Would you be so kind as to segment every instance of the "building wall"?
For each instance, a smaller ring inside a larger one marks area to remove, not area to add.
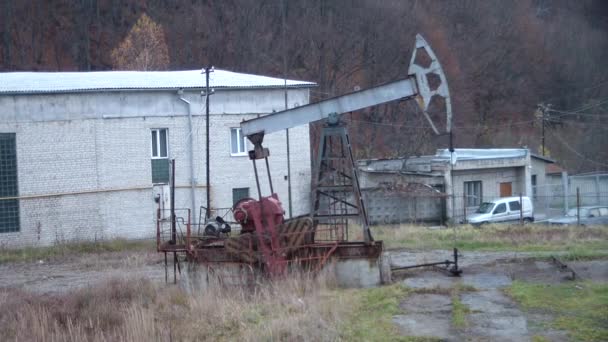
[[[186,104],[178,100],[176,93],[117,92],[20,96],[0,96],[0,132],[16,133],[19,192],[20,198],[20,232],[0,234],[0,246],[47,245],[65,241],[101,239],[114,237],[149,238],[155,235],[155,204],[151,175],[151,128],[167,128],[169,133],[169,155],[176,160],[176,208],[191,208],[190,142],[192,136],[194,147],[195,212],[205,201],[205,117],[201,116],[204,103],[200,96],[192,92],[183,96],[192,102],[190,109],[193,115],[193,135],[189,130]],[[230,152],[230,128],[239,126],[240,121],[276,110],[281,110],[284,105],[283,91],[267,90],[219,91],[212,97],[210,128],[211,207],[230,207],[232,203],[232,188],[249,187],[251,196],[257,197],[252,162],[246,157],[231,157]],[[309,212],[310,176],[310,148],[308,125],[290,129],[293,215]],[[270,149],[270,165],[275,189],[287,212],[287,170],[285,132],[267,135],[264,145]],[[291,89],[289,93],[290,107],[308,103],[308,89]],[[264,195],[270,195],[263,161],[257,163]]]
[[[475,181],[482,181],[482,201],[488,201],[500,197],[500,183],[507,182],[512,182],[512,195],[515,196],[521,193],[526,196],[525,189],[524,166],[521,167],[511,167],[490,169],[464,170],[453,171],[454,192],[455,196],[456,216],[461,215],[458,211],[458,209],[462,210],[463,206],[464,182]]]
[[[430,187],[443,187],[443,178],[439,175],[434,177],[393,172],[369,172],[361,171],[365,166],[360,165],[359,175],[363,198],[365,202],[369,220],[371,224],[391,224],[411,222],[440,222],[443,217],[444,203],[445,199],[429,188],[422,188],[426,191],[415,192],[391,191],[384,190],[385,186],[395,187],[424,184]]]

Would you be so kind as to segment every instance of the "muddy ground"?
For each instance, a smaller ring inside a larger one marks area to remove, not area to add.
[[[54,293],[64,293],[76,289],[96,284],[114,278],[138,278],[145,277],[157,282],[164,282],[165,278],[164,267],[164,260],[160,254],[155,252],[137,252],[112,252],[96,254],[83,254],[79,256],[62,257],[52,260],[39,260],[31,262],[21,262],[0,264],[0,287],[16,287],[41,294]]]
[[[548,261],[535,259],[533,254],[517,252],[460,252],[460,263],[463,273],[461,277],[451,277],[440,271],[428,268],[394,272],[393,281],[402,283],[418,292],[403,299],[400,305],[403,311],[392,319],[404,336],[430,337],[450,341],[472,340],[477,341],[529,341],[532,336],[543,336],[552,341],[568,341],[566,332],[547,329],[544,323],[552,318],[542,314],[530,314],[523,311],[502,290],[516,280],[552,284],[567,282],[572,272],[561,272],[556,265]],[[162,255],[152,252],[117,252],[66,257],[51,261],[41,260],[30,262],[0,264],[0,287],[16,287],[38,293],[61,293],[96,284],[111,278],[146,277],[160,284],[166,282]],[[422,252],[400,251],[388,251],[392,266],[403,266],[451,259],[451,251],[428,251]],[[608,282],[608,260],[599,260],[568,262],[569,266],[576,271],[577,279]],[[454,328],[452,322],[452,302],[455,288],[470,289],[457,294],[459,300],[469,308],[468,323],[465,328]],[[169,280],[172,276],[172,268],[169,269]]]

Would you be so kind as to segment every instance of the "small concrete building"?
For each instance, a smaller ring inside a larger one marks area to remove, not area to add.
[[[226,208],[242,197],[258,197],[252,164],[247,155],[248,143],[238,128],[241,121],[285,109],[285,90],[289,108],[309,103],[309,89],[315,83],[287,80],[274,78],[216,70],[210,74],[210,85],[214,92],[210,97],[210,189],[205,188],[205,155],[205,74],[198,70],[186,71],[148,72],[119,71],[103,72],[28,72],[0,73],[0,247],[48,245],[58,242],[112,238],[148,238],[154,235],[156,210],[159,205],[168,210],[170,161],[175,159],[176,171],[175,207],[193,209],[193,219],[198,220],[199,208],[205,204],[206,192],[210,192],[211,208]],[[286,132],[270,134],[264,140],[271,152],[270,163],[274,186],[288,214],[297,215],[309,212],[310,176],[310,147],[308,125],[290,129],[290,150],[292,210],[289,214]],[[268,191],[267,178],[261,177],[263,190]],[[177,216],[186,216],[183,210]]]
[[[532,193],[531,175],[532,167],[531,155],[528,149],[457,149],[452,153],[446,149],[439,149],[435,155],[385,160],[359,160],[358,165],[361,175],[361,186],[366,200],[370,220],[375,223],[395,223],[417,221],[431,221],[440,222],[450,219],[457,222],[476,209],[484,201],[500,197],[515,196],[521,194],[526,197]]]

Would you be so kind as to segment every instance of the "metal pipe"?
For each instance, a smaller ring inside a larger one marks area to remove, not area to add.
[[[170,194],[171,210],[171,244],[176,244],[176,227],[175,204],[175,159],[172,159],[171,162],[171,190]]]
[[[282,32],[282,39],[283,61],[284,92],[284,109],[287,110],[288,108],[287,68],[286,52],[286,14],[285,1],[283,0],[281,2]],[[290,219],[292,216],[292,192],[291,177],[290,154],[290,139],[289,128],[286,128],[286,141],[287,163],[288,199],[288,214]]]
[[[149,190],[154,187],[148,186],[139,186],[137,187],[120,188],[112,189],[106,189],[86,190],[70,192],[56,193],[48,194],[30,195],[26,195],[6,197],[0,197],[0,201],[5,200],[21,200],[32,199],[45,198],[66,196],[70,196],[91,194],[113,192],[132,191]]]
[[[252,159],[256,184],[257,189],[258,193],[258,197],[261,203],[262,197],[261,189],[260,185],[257,168],[255,159]]]
[[[189,101],[182,97],[183,93],[183,89],[178,90],[178,99],[186,103],[188,111],[189,141],[189,152],[190,174],[190,179],[191,187],[190,191],[191,195],[191,204],[192,210],[193,220],[195,220],[194,214],[195,202],[195,189],[194,166],[194,156],[193,149],[194,151],[193,136],[193,120],[191,108],[191,104]],[[207,193],[209,190],[207,187]]]
[[[269,164],[268,157],[264,157],[267,170],[268,179],[270,188],[270,193],[273,194],[274,194],[274,192],[271,175]]]

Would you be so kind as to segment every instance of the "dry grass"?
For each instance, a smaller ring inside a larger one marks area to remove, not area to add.
[[[347,316],[354,303],[347,297],[332,289],[329,281],[323,277],[313,279],[304,274],[280,281],[261,284],[252,289],[235,288],[229,289],[218,288],[189,293],[176,286],[156,286],[144,279],[117,279],[108,281],[102,285],[84,289],[65,295],[37,295],[17,289],[0,289],[0,341],[152,341],[156,340],[197,341],[201,340],[226,341],[240,340],[244,341],[263,340],[298,341],[340,340],[340,322]]]
[[[406,225],[396,225],[392,226],[379,226],[371,228],[377,240],[383,240],[388,248],[435,249],[450,249],[454,246],[464,250],[507,251],[558,251],[579,250],[608,251],[608,226],[588,227],[556,227],[537,225],[488,225],[477,228],[469,226],[462,226],[446,229],[430,229],[422,226]]]

